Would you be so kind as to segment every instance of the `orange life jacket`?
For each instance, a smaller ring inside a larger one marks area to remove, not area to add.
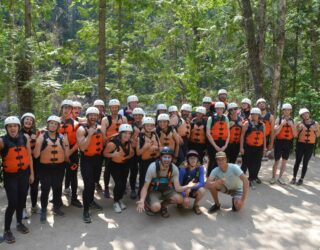
[[[270,122],[271,113],[269,112],[268,111],[264,117],[262,117],[262,120],[265,126],[265,132],[266,136],[269,136],[271,133],[271,120]]]
[[[150,138],[145,135],[146,134],[141,132],[139,135],[140,148],[142,148],[144,145],[146,141],[150,141],[154,144],[151,147],[146,150],[143,151],[141,157],[142,160],[148,160],[154,158],[156,158],[160,156],[160,142],[158,136],[153,131]]]
[[[68,119],[63,122],[62,120],[61,125],[59,131],[60,135],[61,133],[62,135],[67,134],[68,139],[70,147],[70,148],[74,146],[76,143],[77,142],[76,137],[76,132],[80,125],[79,123],[71,118]]]
[[[113,120],[111,115],[108,115],[107,117],[109,125],[107,129],[106,130],[106,136],[108,141],[112,139],[112,137],[113,137],[118,134],[118,132],[120,125],[124,123],[121,115],[118,115],[117,120]]]
[[[163,132],[159,127],[156,129],[161,145],[162,146],[164,147],[165,146],[169,147],[174,150],[175,150],[176,143],[173,136],[173,128],[170,126],[168,129],[167,133]]]
[[[183,138],[188,138],[190,134],[190,130],[191,128],[190,123],[186,121],[181,118],[180,119],[177,130],[178,134]]]
[[[102,152],[104,147],[104,141],[102,132],[100,128],[100,126],[98,126],[97,129],[97,131],[93,134],[88,147],[83,151],[81,152],[86,156],[91,157],[97,155],[101,155]],[[85,128],[85,129],[87,133],[88,126],[86,125],[81,125]],[[89,134],[85,135],[88,136],[88,135]]]
[[[7,135],[1,137],[3,141],[4,146],[1,152],[1,154],[3,162],[3,171],[6,173],[16,173],[20,170],[25,170],[29,168],[30,166],[30,159],[28,151],[26,146],[27,144],[27,138],[21,133],[20,132],[17,138],[12,138]]]
[[[137,147],[138,139],[140,133],[142,129],[142,127],[139,127],[135,122],[130,126],[132,126],[133,132],[131,140],[132,144],[132,145],[135,149]]]
[[[225,116],[223,115],[220,117],[216,116],[218,115],[213,115],[212,118],[211,129],[210,133],[214,141],[221,140],[226,141],[228,137],[228,124]]]
[[[120,153],[120,156],[115,157],[111,157],[111,160],[116,163],[121,164],[125,163],[127,160],[131,159],[134,155],[134,151],[130,141],[123,145],[120,142],[120,138],[116,137],[109,143],[113,143],[116,147],[114,151],[113,152],[117,151],[118,152]]]
[[[57,135],[55,139],[51,139],[47,131],[43,136],[43,143],[41,147],[40,159],[40,163],[45,164],[59,164],[64,162],[65,160],[65,154],[63,146],[63,136],[60,134]]]
[[[293,140],[294,137],[292,128],[287,124],[285,124],[281,129],[279,133],[277,134],[276,138],[279,140]],[[279,125],[280,125],[283,118],[282,118],[280,119],[279,120]],[[293,119],[292,118],[288,119],[291,120],[293,123]]]
[[[253,147],[259,147],[263,146],[264,142],[264,136],[263,127],[263,123],[261,122],[259,122],[259,124],[255,126],[252,122],[249,122],[249,125],[245,135],[245,143],[250,146]]]
[[[190,142],[200,144],[205,144],[206,142],[206,123],[204,119],[202,122],[198,122],[196,118],[192,120],[191,125],[191,129]]]
[[[303,123],[305,127],[299,132],[298,137],[298,142],[309,144],[316,144],[317,136],[315,130],[312,128],[310,127],[316,124],[315,121],[311,121],[311,123],[310,124],[306,124],[303,120]]]
[[[234,121],[234,125],[231,127],[230,128],[230,136],[229,143],[232,144],[239,144],[240,142],[242,127],[242,126],[238,124],[241,123],[241,119],[238,115],[237,120]]]

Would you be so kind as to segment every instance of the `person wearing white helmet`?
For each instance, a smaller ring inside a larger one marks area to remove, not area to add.
[[[82,109],[82,105],[81,102],[77,101],[73,101],[73,106],[72,113],[73,119],[80,123],[84,123],[86,122],[85,118],[80,117]]]
[[[95,208],[102,211],[102,207],[95,202],[94,199],[95,183],[96,177],[103,160],[102,154],[104,146],[105,141],[101,130],[101,126],[97,123],[100,114],[99,110],[95,107],[89,107],[86,112],[87,123],[81,125],[77,131],[76,136],[80,151],[80,159],[81,173],[83,180],[84,184],[83,195],[83,221],[86,223],[91,223],[91,218],[89,212],[89,208]]]
[[[191,126],[190,131],[189,146],[188,144],[189,150],[195,150],[199,155],[199,160],[201,164],[203,163],[203,159],[206,148],[206,125],[207,121],[205,120],[206,110],[204,107],[197,107],[195,111],[196,115],[191,122],[190,125]]]
[[[100,125],[103,118],[104,118],[106,114],[105,113],[105,104],[103,100],[99,99],[98,99],[94,101],[93,106],[94,107],[96,107],[99,111],[99,118],[97,122],[98,122]]]
[[[174,126],[176,129],[178,126],[178,125],[180,118],[178,111],[178,110],[177,106],[173,105],[168,108],[168,111],[170,119],[169,125],[172,126]]]
[[[6,118],[4,124],[6,132],[6,135],[0,137],[0,153],[2,158],[3,172],[3,180],[8,202],[5,214],[3,239],[8,243],[15,243],[15,238],[10,230],[13,215],[16,213],[17,225],[17,231],[24,234],[28,233],[29,229],[22,223],[23,209],[26,202],[29,184],[33,183],[34,178],[33,165],[31,153],[30,141],[28,139],[24,134],[19,132],[21,126],[20,121],[17,117],[11,116]]]
[[[301,119],[297,125],[297,130],[298,136],[297,134],[296,153],[296,158],[293,171],[293,177],[290,183],[298,185],[302,185],[305,176],[308,168],[308,163],[311,158],[316,146],[317,140],[320,136],[320,128],[318,122],[312,119],[311,118],[310,112],[307,108],[303,108],[299,110],[299,115]],[[302,161],[302,168],[300,180],[296,180],[299,168]]]
[[[223,102],[225,105],[226,110],[228,105],[227,98],[227,91],[224,89],[220,89],[218,92],[218,101]]]
[[[157,124],[157,118],[160,114],[164,114],[168,113],[167,105],[165,104],[158,104],[156,108],[156,113],[155,118],[156,116],[156,121],[155,121]]]
[[[126,117],[128,121],[129,124],[133,124],[132,123],[134,119],[133,118],[132,112],[134,109],[134,108],[138,107],[139,103],[139,100],[137,96],[135,95],[131,95],[127,97],[127,106],[119,111],[119,114]]]
[[[242,155],[242,164],[241,169],[245,174],[248,168],[249,174],[249,183],[252,190],[256,189],[255,188],[254,182],[260,185],[261,181],[258,176],[261,166],[262,158],[265,154],[267,150],[266,147],[266,143],[265,128],[264,124],[261,120],[261,110],[255,107],[250,110],[250,117],[249,121],[244,124],[241,135],[240,144],[240,152]]]
[[[272,173],[272,177],[270,180],[270,184],[274,184],[277,180],[278,181],[279,184],[284,185],[287,183],[284,177],[286,166],[287,161],[293,148],[293,141],[296,136],[296,127],[293,118],[291,117],[292,107],[290,103],[286,103],[282,105],[282,115],[276,119],[275,124],[274,131],[275,129],[274,156],[275,160],[273,166]],[[276,178],[278,166],[281,158],[282,158],[280,171],[279,175],[277,179]]]
[[[118,114],[118,113],[120,109],[120,101],[117,99],[110,99],[108,104],[110,112],[110,115],[108,115],[102,119],[101,125],[101,129],[106,141],[108,142],[108,141],[112,140],[112,138],[118,134],[119,127],[121,124],[125,124],[128,123],[127,119],[125,116]],[[105,199],[106,198],[110,198],[109,185],[110,180],[110,176],[109,159],[106,158],[105,161],[104,182],[105,187],[104,192]],[[100,184],[99,183],[101,172],[100,175],[97,175],[96,182],[96,188],[98,192],[102,188]]]
[[[115,137],[109,142],[107,144],[103,152],[104,156],[110,158],[110,165],[111,175],[115,183],[114,190],[113,188],[114,201],[113,208],[116,213],[120,213],[126,209],[126,205],[123,203],[122,199],[124,195],[126,189],[126,185],[130,167],[135,153],[131,141],[131,139],[133,132],[132,126],[129,124],[121,124],[119,128],[119,134]]]
[[[206,129],[206,135],[209,142],[210,143],[208,149],[209,161],[208,165],[207,178],[210,174],[211,170],[217,166],[216,161],[215,154],[220,151],[224,152],[228,146],[230,134],[229,129],[229,119],[224,115],[225,105],[223,102],[215,102],[215,114],[209,117],[207,122]]]
[[[179,154],[179,148],[180,138],[175,128],[174,127],[169,125],[170,119],[169,115],[167,114],[160,114],[157,119],[157,121],[156,132],[159,138],[162,147],[168,146],[174,150],[174,162],[176,162]]]
[[[244,99],[243,98],[241,102],[241,106],[240,117],[245,121],[249,121],[250,112],[252,103],[250,99],[246,98],[245,98]]]
[[[190,122],[192,118],[191,111],[192,113],[192,106],[189,104],[186,103],[182,105],[180,109],[181,117],[185,120]]]
[[[68,138],[70,150],[67,161],[65,173],[64,190],[64,194],[67,196],[71,196],[71,205],[81,208],[82,204],[77,197],[78,183],[78,175],[77,177],[78,171],[79,160],[78,151],[78,146],[76,140],[76,132],[80,125],[73,117],[73,107],[74,103],[70,100],[64,100],[61,104],[61,122],[60,126],[59,133]]]
[[[34,151],[34,157],[39,159],[39,174],[41,186],[41,207],[40,222],[45,224],[47,217],[47,208],[50,189],[52,189],[53,197],[52,204],[53,202],[53,211],[55,215],[64,216],[64,212],[60,209],[62,205],[61,193],[65,168],[65,161],[69,156],[70,153],[68,137],[59,133],[59,128],[62,120],[57,116],[53,115],[47,119],[47,131],[40,135],[37,139]]]
[[[243,125],[241,117],[238,114],[238,105],[233,102],[228,104],[228,117],[230,124],[229,123],[230,129],[230,137],[228,146],[226,150],[227,157],[229,163],[236,163],[240,150],[240,141],[241,133]]]
[[[212,113],[210,109],[212,105],[212,98],[207,96],[205,96],[202,100],[202,106],[206,108],[206,116],[209,117]]]
[[[160,153],[160,145],[161,147],[160,141],[155,131],[155,120],[151,117],[144,117],[143,122],[143,128],[140,133],[138,137],[137,145],[136,150],[137,156],[140,157],[139,166],[139,193],[138,191],[139,196],[145,180],[145,176],[149,165],[153,162],[159,157]]]

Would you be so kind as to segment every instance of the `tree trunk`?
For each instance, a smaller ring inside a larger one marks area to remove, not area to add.
[[[261,74],[262,82],[262,87],[264,78],[263,74],[264,70],[264,49],[265,41],[266,25],[265,21],[266,7],[266,0],[259,0],[258,8],[257,23],[257,27],[258,31],[257,36],[257,40],[259,55],[260,64],[261,68],[262,76]]]
[[[25,24],[24,22],[25,30],[25,41],[26,39],[25,53],[17,60],[16,71],[17,94],[18,102],[18,107],[20,115],[26,112],[33,112],[32,100],[33,98],[33,92],[30,86],[27,86],[31,78],[32,74],[32,65],[30,60],[31,56],[30,57],[30,52],[27,39],[31,37],[31,0],[25,0]]]
[[[320,14],[319,12],[317,16],[315,13],[311,13],[313,12],[312,7],[312,2],[311,0],[309,13],[312,15],[310,27],[310,31],[311,51],[310,49],[311,55],[311,59],[310,63],[311,75],[312,87],[313,85],[316,89],[320,89],[318,85],[319,85],[319,77],[318,73],[319,61],[319,48],[318,44],[319,36],[318,28],[320,24]],[[315,17],[319,16],[318,17],[318,18]]]
[[[118,87],[121,91],[122,87],[122,0],[118,0],[118,25],[117,29],[118,35],[117,33],[118,38],[117,49],[117,71],[118,83]]]
[[[100,0],[99,3],[99,33],[98,54],[99,61],[98,66],[98,95],[100,99],[105,100],[106,96],[105,95],[105,90],[106,70],[106,37],[105,32],[106,12],[106,0]]]
[[[276,27],[274,32],[275,40],[274,56],[273,71],[272,93],[271,94],[271,112],[275,115],[276,115],[277,107],[279,96],[280,85],[281,73],[281,62],[282,60],[285,41],[285,26],[286,4],[286,0],[279,0],[278,7],[278,27]]]
[[[296,96],[297,79],[298,69],[298,65],[299,47],[299,43],[300,25],[300,21],[297,25],[296,23],[295,34],[295,42],[294,53],[293,58],[294,56],[293,74],[293,79],[292,86],[293,84],[292,91],[292,96]],[[296,1],[297,7],[297,16],[301,15],[300,14],[300,0],[298,0]],[[293,114],[295,111],[295,105],[293,105]]]

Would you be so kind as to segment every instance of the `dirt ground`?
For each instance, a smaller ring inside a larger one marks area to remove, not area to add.
[[[82,210],[68,205],[68,200],[64,197],[64,205],[63,210],[66,214],[64,218],[48,215],[48,223],[41,226],[38,214],[32,215],[30,219],[25,221],[31,232],[25,236],[16,232],[14,220],[12,230],[16,238],[16,243],[12,245],[5,243],[0,243],[0,249],[43,249],[47,250],[74,249],[122,249],[184,249],[305,249],[320,249],[320,157],[313,157],[303,186],[287,185],[282,186],[278,184],[270,185],[268,181],[271,174],[272,161],[264,162],[261,171],[263,183],[257,186],[256,190],[250,190],[249,197],[244,210],[238,213],[231,212],[231,198],[222,194],[220,198],[223,208],[216,214],[208,214],[207,209],[213,202],[208,192],[200,204],[203,215],[196,215],[190,210],[180,210],[173,206],[169,207],[170,219],[164,219],[157,215],[152,217],[136,212],[135,201],[126,198],[127,209],[120,214],[116,214],[112,209],[112,200],[103,198],[101,194],[96,194],[97,201],[104,207],[102,212],[92,211],[92,224],[85,224],[82,220]],[[0,188],[0,224],[3,228],[6,199],[4,189]],[[292,169],[294,161],[290,160],[286,171],[288,182],[292,176]],[[79,193],[81,193],[82,183],[81,180]],[[28,197],[28,208],[30,208],[30,202]]]

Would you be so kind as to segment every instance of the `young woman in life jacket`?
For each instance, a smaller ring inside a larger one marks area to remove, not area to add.
[[[39,136],[40,132],[36,130],[35,119],[35,118],[34,114],[30,113],[26,113],[22,115],[21,120],[21,128],[20,132],[24,134],[26,137],[30,139],[30,145],[32,153],[35,147],[36,139]],[[38,165],[36,159],[33,157],[34,180],[32,184],[30,184],[30,194],[32,206],[31,211],[33,213],[37,213],[38,209],[37,205],[38,193],[39,182],[38,169]],[[27,219],[29,217],[26,209],[26,205],[24,206],[23,215],[23,219]]]
[[[168,114],[160,114],[157,119],[158,123],[157,122],[158,126],[156,128],[156,132],[160,141],[161,145],[161,147],[169,147],[174,150],[174,157],[173,161],[176,162],[178,157],[179,151],[179,146],[180,138],[176,130],[173,126],[169,126],[170,119]]]
[[[167,114],[168,112],[168,110],[166,104],[158,104],[156,110],[156,114],[155,118],[156,116],[156,121],[155,121],[157,125],[157,117],[161,114]]]
[[[179,181],[181,186],[185,186],[191,182],[196,183],[196,185],[182,193],[184,199],[183,206],[188,209],[190,202],[190,198],[194,199],[193,211],[198,215],[202,213],[200,209],[198,204],[200,200],[201,200],[205,193],[204,184],[205,186],[205,170],[204,166],[200,163],[199,159],[199,155],[195,150],[190,150],[186,156],[186,161],[180,166],[179,171]]]
[[[145,176],[148,168],[150,164],[156,160],[160,155],[160,147],[161,147],[159,138],[155,132],[155,122],[153,118],[149,117],[143,117],[143,128],[139,135],[136,150],[137,156],[140,157],[139,166],[139,193],[138,191],[139,196],[145,181]]]
[[[228,146],[226,150],[227,157],[229,163],[236,163],[240,150],[240,141],[241,133],[243,125],[241,117],[238,114],[238,105],[235,103],[232,103],[228,104],[228,116],[230,127],[230,137]]]
[[[245,175],[248,168],[249,172],[249,183],[250,187],[255,190],[254,181],[260,185],[261,181],[258,177],[259,172],[261,167],[262,156],[266,153],[266,144],[264,123],[261,120],[261,110],[258,108],[252,108],[250,112],[250,120],[244,124],[241,135],[240,144],[240,151],[243,159],[241,168]]]
[[[288,103],[284,103],[282,107],[282,116],[276,119],[275,124],[275,135],[274,156],[275,160],[273,166],[272,173],[272,177],[270,180],[270,184],[275,184],[276,180],[277,171],[280,160],[282,157],[281,167],[279,175],[277,181],[282,185],[287,184],[283,176],[285,172],[286,168],[286,164],[293,147],[293,141],[296,136],[296,127],[292,118],[291,117],[292,106]]]
[[[207,178],[210,174],[211,170],[217,167],[215,154],[220,151],[224,152],[228,146],[230,134],[229,129],[229,120],[224,114],[225,104],[221,102],[215,102],[215,109],[216,113],[208,118],[206,129],[206,135],[209,142],[208,150],[209,160],[207,172]]]
[[[299,110],[299,114],[302,120],[297,124],[297,133],[296,156],[296,160],[294,166],[293,173],[293,177],[290,183],[293,184],[302,185],[305,175],[307,171],[309,161],[311,158],[315,148],[318,136],[320,138],[320,130],[318,122],[311,119],[310,112],[307,108],[303,108]],[[297,175],[301,162],[303,162],[303,165],[300,178],[297,182],[296,179]]]
[[[13,214],[16,213],[17,231],[25,234],[29,232],[29,230],[22,222],[23,209],[26,202],[29,184],[32,184],[34,180],[34,176],[32,158],[32,154],[30,145],[30,141],[24,134],[19,132],[21,125],[19,119],[14,116],[6,117],[4,124],[6,132],[6,135],[0,137],[0,153],[2,158],[3,174],[4,187],[5,189],[8,202],[8,205],[5,212],[4,231],[3,239],[8,243],[15,243],[15,238],[10,230]]]
[[[120,101],[117,99],[111,99],[108,104],[110,112],[110,115],[108,115],[102,119],[101,125],[101,129],[105,139],[107,143],[108,142],[112,140],[112,138],[118,135],[119,128],[121,124],[125,124],[127,123],[127,119],[126,117],[119,114],[118,115],[120,108]],[[110,172],[110,168],[109,164],[110,160],[109,158],[105,158],[104,161],[105,161],[104,180],[105,189],[104,190],[104,197],[106,198],[110,198],[109,185],[111,173]],[[101,171],[97,176],[95,182],[96,188],[98,192],[98,190],[100,185],[99,183]]]
[[[206,147],[206,125],[207,121],[205,120],[206,110],[204,107],[197,107],[196,110],[196,115],[191,122],[191,126],[189,142],[189,150],[196,150],[199,155],[199,160],[202,165],[205,153]]]
[[[106,147],[103,152],[104,156],[110,158],[110,163],[111,175],[115,183],[113,191],[114,197],[114,201],[113,208],[116,213],[121,213],[126,207],[122,200],[126,189],[126,185],[130,167],[132,163],[132,161],[134,154],[134,150],[131,143],[131,139],[133,131],[131,124],[122,124],[119,128],[119,135],[115,137],[111,141],[107,143]]]
[[[64,216],[64,214],[60,209],[62,204],[61,195],[65,167],[65,163],[69,158],[70,151],[69,146],[68,137],[64,137],[58,133],[61,122],[60,118],[52,114],[47,120],[47,131],[38,137],[34,151],[34,157],[39,159],[39,174],[41,186],[41,209],[40,222],[45,223],[47,216],[47,208],[50,189],[52,189],[53,197],[53,213],[60,216]]]
[[[86,118],[82,117],[80,117],[82,109],[82,104],[78,101],[73,101],[73,105],[72,114],[73,119],[81,124],[84,123],[86,123]]]
[[[137,203],[137,211],[141,213],[141,212],[146,211],[148,215],[153,215],[159,212],[163,218],[167,218],[170,216],[166,207],[170,204],[183,204],[183,197],[178,193],[184,192],[188,190],[196,185],[196,183],[190,182],[185,186],[181,186],[179,182],[179,171],[176,165],[172,164],[174,152],[170,147],[163,147],[160,152],[160,159],[150,164],[147,171],[144,185],[141,191],[140,199]]]
[[[102,133],[101,126],[97,122],[100,113],[98,109],[94,107],[89,107],[86,111],[87,124],[81,125],[77,131],[77,142],[79,146],[80,152],[80,163],[81,173],[83,180],[84,184],[83,195],[83,221],[86,223],[91,223],[91,218],[89,212],[89,208],[94,208],[100,210],[103,208],[94,201],[95,181],[97,170],[101,166],[103,159],[102,154],[104,146],[105,141]]]
[[[126,117],[128,121],[129,124],[132,124],[134,119],[133,118],[132,112],[134,109],[134,108],[138,107],[139,103],[138,97],[135,95],[131,95],[127,97],[127,106],[119,111],[119,114]]]
[[[135,151],[137,147],[138,139],[139,135],[143,129],[143,123],[142,121],[145,114],[143,109],[141,108],[135,108],[132,113],[133,115],[134,120],[132,124],[133,134],[131,140],[134,149]],[[130,171],[129,182],[131,189],[130,198],[132,199],[136,199],[137,195],[136,190],[136,184],[138,172],[139,158],[135,153],[130,166]]]
[[[241,101],[241,105],[240,116],[242,118],[243,122],[248,121],[249,121],[251,107],[252,103],[250,99],[246,98],[245,98]]]
[[[60,107],[61,121],[61,125],[59,129],[59,133],[68,138],[69,145],[70,149],[67,161],[65,173],[64,194],[68,196],[71,194],[71,205],[82,209],[82,205],[77,196],[78,182],[78,176],[77,178],[79,162],[78,145],[76,139],[76,132],[80,125],[78,122],[73,119],[73,113],[72,115],[73,107],[73,101],[69,100],[63,100]],[[71,191],[69,190],[71,185]]]
[[[105,111],[105,104],[103,100],[98,99],[94,101],[93,106],[94,107],[96,107],[99,111],[99,116],[97,122],[100,126],[101,125],[102,119],[106,116]]]

